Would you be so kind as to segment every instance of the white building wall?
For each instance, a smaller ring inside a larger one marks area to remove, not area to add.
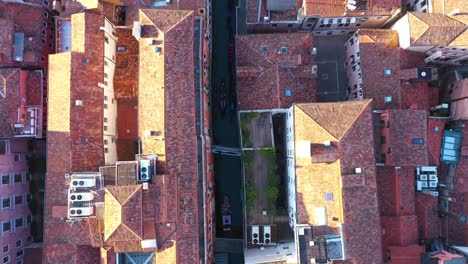
[[[406,49],[411,46],[410,29],[410,28],[408,16],[406,13],[406,15],[399,19],[391,28],[392,29],[398,31],[399,39],[399,44],[400,48]]]
[[[296,194],[296,183],[294,151],[294,111],[293,113],[294,105],[286,112],[286,143],[287,149],[286,168],[286,172],[288,191],[288,207],[289,221],[290,227],[294,229],[294,227],[297,222]]]
[[[359,39],[357,31],[351,36],[345,44],[345,68],[346,78],[345,82],[346,96],[349,100],[361,100],[364,98],[363,91],[362,73],[360,60],[361,56],[359,45]]]
[[[115,72],[115,63],[116,43],[117,39],[115,36],[115,28],[106,18],[103,30],[105,38],[104,49],[104,79],[101,85],[104,91],[104,121],[103,125],[104,145],[104,149],[105,165],[114,164],[117,160],[117,154],[115,142],[116,130],[117,108],[117,103],[115,99],[113,80]]]

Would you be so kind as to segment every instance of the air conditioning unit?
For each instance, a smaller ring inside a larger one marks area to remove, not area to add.
[[[151,173],[150,170],[150,160],[142,159],[139,164],[140,164],[140,180],[143,181],[148,181],[150,178]]]
[[[437,186],[437,181],[430,181],[429,183],[429,187],[432,188],[436,188]]]
[[[94,198],[94,193],[92,192],[75,192],[73,193],[69,193],[69,201],[74,202],[79,202],[92,201]]]
[[[252,227],[252,231],[251,240],[252,244],[259,244],[259,226],[257,225],[253,225]]]
[[[427,188],[428,186],[427,182],[420,182],[420,186],[423,188]]]
[[[420,174],[419,176],[419,180],[426,181],[427,181],[427,175],[425,174]]]
[[[93,215],[94,211],[94,208],[92,207],[71,207],[69,211],[69,216],[74,217],[84,217]]]
[[[86,188],[95,187],[96,185],[96,179],[94,178],[90,178],[92,179],[73,179],[71,182],[71,187],[76,188]]]
[[[263,228],[263,243],[266,244],[270,244],[271,242],[271,226],[269,225],[264,225]]]
[[[429,180],[432,181],[438,181],[438,179],[437,175],[431,174],[429,174]]]

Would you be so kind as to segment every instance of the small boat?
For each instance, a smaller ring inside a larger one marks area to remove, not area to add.
[[[219,106],[221,114],[221,116],[223,119],[226,111],[227,103],[227,91],[226,87],[225,82],[226,81],[222,80],[220,90],[220,95]]]
[[[231,204],[230,199],[228,195],[224,195],[223,203],[221,207],[222,211],[222,219],[223,223],[222,224],[223,228],[223,232],[227,232],[231,231]]]

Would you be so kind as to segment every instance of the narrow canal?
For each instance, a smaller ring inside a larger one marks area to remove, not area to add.
[[[212,76],[211,80],[212,84],[212,120],[214,144],[222,147],[239,148],[239,132],[236,111],[235,76],[234,58],[235,24],[235,1],[231,0],[213,0],[213,33]],[[223,237],[242,238],[242,207],[241,168],[240,157],[221,154],[215,154],[216,197],[217,207],[217,237]],[[221,208],[225,196],[228,196],[231,204],[232,224],[230,232],[225,232],[222,227]],[[225,107],[221,106],[224,102]]]

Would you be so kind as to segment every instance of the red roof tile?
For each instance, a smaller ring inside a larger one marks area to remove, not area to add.
[[[445,125],[446,120],[442,119],[437,119],[429,117],[428,122],[427,129],[428,137],[427,141],[429,154],[429,165],[433,165],[438,166],[440,165],[440,160],[441,148],[442,144],[443,132]]]
[[[396,31],[383,29],[376,30],[368,29],[359,29],[358,31],[361,68],[364,98],[372,98],[376,109],[392,109],[409,108],[427,110],[433,106],[432,89],[428,87],[426,83],[412,83],[408,80],[416,77],[416,67],[424,66],[424,56],[411,52],[401,50],[398,46],[398,35]],[[385,96],[391,96],[393,101],[389,102],[384,101]],[[390,75],[385,74],[385,70],[392,70]],[[411,76],[410,72],[414,72],[414,77]]]
[[[125,48],[125,51],[117,51],[116,56],[116,63],[114,81],[114,90],[116,99],[137,99],[138,83],[138,43],[132,35],[132,30],[119,28],[116,30],[117,42],[116,47]]]
[[[388,246],[405,246],[410,245],[417,244],[418,240],[418,228],[417,230],[418,220],[415,215],[409,215],[407,216],[382,216],[382,233],[384,247],[384,251]]]
[[[419,237],[423,239],[439,238],[439,224],[438,201],[438,197],[433,196],[418,192],[416,194],[416,204],[415,206],[416,210],[416,214],[418,218],[418,223]]]
[[[192,11],[159,10],[155,9],[140,10],[140,22],[143,27],[142,37],[140,41],[139,82],[139,135],[142,141],[142,151],[146,153],[154,153],[158,155],[158,160],[163,164],[158,172],[166,175],[164,182],[155,183],[165,189],[160,195],[162,199],[155,205],[163,210],[156,217],[156,233],[163,231],[168,233],[176,227],[164,227],[164,220],[177,221],[177,230],[172,238],[177,242],[172,246],[164,245],[157,254],[158,261],[166,263],[194,263],[200,261],[199,246],[200,233],[198,229],[200,212],[198,206],[199,200],[197,183],[197,149],[195,137],[196,131],[194,83],[195,84],[193,55],[194,51],[194,16]],[[159,55],[155,50],[153,46],[149,46],[145,38],[157,39],[163,49]],[[145,135],[147,130],[160,132],[162,140],[157,140],[155,136]],[[169,252],[175,248],[177,253],[176,261]],[[159,174],[154,178],[160,178],[164,176]]]
[[[334,150],[333,161],[325,162],[315,161],[317,151],[313,150],[310,157],[303,157],[296,155],[295,163],[296,167],[297,209],[298,224],[314,224],[313,209],[317,206],[325,206],[323,200],[323,192],[341,193],[341,199],[326,202],[327,215],[331,218],[336,216],[337,220],[328,219],[330,227],[336,227],[338,223],[342,223],[344,245],[346,258],[353,259],[358,263],[378,263],[382,257],[381,246],[381,231],[378,205],[375,163],[373,151],[372,124],[372,109],[370,100],[362,100],[360,101],[329,103],[312,103],[295,105],[294,119],[294,135],[296,143],[303,142],[312,146],[321,145],[327,140],[332,141]],[[360,167],[363,173],[355,174],[355,168]],[[323,152],[318,151],[319,156]],[[319,178],[313,176],[322,175]]]
[[[83,221],[70,225],[59,219],[52,216],[52,207],[57,205],[66,206],[68,201],[64,192],[67,186],[63,175],[75,171],[96,171],[104,162],[103,135],[103,89],[98,87],[96,83],[104,81],[103,67],[104,67],[103,53],[104,33],[98,28],[104,25],[104,16],[87,12],[79,15],[82,19],[83,27],[87,29],[82,33],[85,39],[83,52],[60,53],[51,56],[51,63],[49,69],[49,109],[48,124],[49,128],[47,146],[48,151],[45,205],[45,226],[44,238],[45,244],[44,259],[45,263],[74,263],[78,261],[77,256],[80,250],[89,252],[89,256],[94,256],[93,251],[99,256],[99,249],[83,248],[76,248],[77,245],[90,245],[92,242],[87,222]],[[83,100],[86,107],[76,106],[75,100]],[[81,143],[81,138],[87,138],[87,143]],[[88,58],[88,63],[82,63],[84,58]],[[96,263],[96,259],[91,259],[89,263]],[[82,23],[78,19],[76,23]]]
[[[237,65],[239,73],[237,80],[238,94],[240,110],[246,110],[280,108],[285,108],[290,107],[293,102],[312,102],[316,101],[316,80],[313,71],[314,60],[311,52],[313,45],[312,34],[306,33],[298,33],[294,34],[269,34],[237,36],[236,40],[237,44]],[[285,53],[280,54],[282,46],[286,48]],[[267,47],[267,51],[262,51],[263,46]],[[291,93],[291,97],[286,95],[286,92]]]
[[[31,65],[36,65],[40,63],[40,58],[43,45],[41,41],[42,37],[41,33],[43,17],[43,9],[42,5],[30,5],[0,2],[0,13],[3,15],[2,18],[11,22],[2,21],[1,24],[6,27],[6,32],[0,39],[0,53],[3,54],[0,60],[0,64],[18,64],[12,60],[13,50],[13,32],[21,32],[25,34],[24,60],[23,60],[22,64]],[[14,23],[14,30],[12,27],[11,21]],[[3,44],[7,44],[4,47]]]
[[[42,109],[42,71],[30,71],[22,70],[19,68],[2,68],[0,72],[0,121],[2,129],[0,131],[0,137],[9,137],[13,136],[12,124],[17,123],[29,123],[29,117],[25,118],[18,118],[18,112],[20,108],[22,109],[21,114],[28,116],[24,109],[29,106],[37,106]]]
[[[377,173],[378,193],[380,204],[380,209],[381,215],[388,216],[392,216],[411,215],[415,213],[415,186],[414,173],[415,175],[414,167],[402,167],[399,169],[387,166],[383,167],[377,166]]]
[[[427,129],[427,115],[426,111],[418,110],[388,110],[382,114],[382,119],[388,121],[389,126],[383,129],[384,131],[388,131],[388,135],[386,139],[386,143],[381,145],[381,152],[387,156],[386,163],[387,166],[427,166],[429,162],[428,152]],[[417,144],[413,143],[413,139],[422,139],[422,144]]]

